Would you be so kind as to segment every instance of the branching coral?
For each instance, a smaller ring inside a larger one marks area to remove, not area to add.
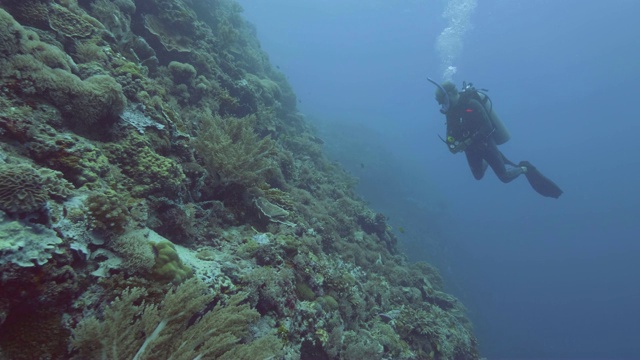
[[[253,131],[256,116],[251,116],[240,119],[231,117],[225,119],[214,116],[206,118],[203,122],[204,131],[199,135],[194,144],[203,160],[208,171],[212,174],[219,174],[223,184],[236,183],[247,186],[251,186],[263,183],[267,172],[275,167],[272,157],[275,153],[275,143],[268,137],[260,139]]]
[[[210,311],[206,311],[207,305],[213,302],[213,296],[202,281],[191,279],[168,293],[159,305],[139,301],[147,294],[143,288],[129,288],[106,308],[102,320],[92,316],[83,319],[73,331],[70,348],[76,351],[76,359],[132,359],[136,360],[151,359],[264,359],[272,357],[278,353],[281,343],[275,336],[269,335],[256,340],[240,343],[241,339],[248,337],[248,325],[259,318],[259,313],[242,302],[246,295],[236,295],[230,298],[226,305],[218,304]]]

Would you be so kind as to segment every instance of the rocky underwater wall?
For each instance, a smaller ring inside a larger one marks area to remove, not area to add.
[[[409,264],[401,253],[383,214],[376,214],[352,192],[355,180],[323,155],[322,142],[296,108],[297,100],[284,75],[271,66],[240,6],[231,0],[0,0],[0,359],[478,359],[477,344],[463,306],[444,291],[439,272],[427,263]]]

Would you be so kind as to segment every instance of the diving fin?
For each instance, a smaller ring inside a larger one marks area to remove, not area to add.
[[[543,196],[555,198],[559,198],[563,191],[552,181],[539,172],[536,167],[527,161],[521,161],[519,164],[520,167],[526,167],[527,171],[525,175],[528,181],[534,190]]]

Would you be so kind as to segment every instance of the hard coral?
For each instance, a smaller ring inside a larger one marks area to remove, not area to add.
[[[180,192],[180,188],[185,176],[177,162],[170,158],[162,156],[155,152],[146,139],[138,133],[130,133],[125,140],[122,141],[121,145],[111,144],[107,147],[112,161],[118,163],[124,174],[133,180],[134,184],[130,191],[136,196],[142,196],[161,192],[165,192],[172,196],[178,196]]]
[[[81,16],[73,12],[62,6],[52,3],[48,15],[49,24],[52,29],[63,35],[75,38],[87,37],[91,35],[95,28],[87,19],[88,15]]]
[[[68,133],[55,133],[52,128],[49,132],[46,128],[45,131],[38,131],[29,141],[28,148],[30,156],[40,164],[64,173],[65,178],[72,182],[79,187],[87,183],[96,181],[101,178],[106,178],[110,168],[108,160],[100,149],[89,141],[81,137]]]
[[[93,228],[107,232],[107,234],[120,234],[124,233],[126,227],[129,222],[130,213],[126,205],[126,199],[121,195],[112,190],[108,190],[101,193],[97,192],[90,195],[86,201],[88,206]]]
[[[127,232],[120,236],[116,237],[109,242],[109,247],[122,257],[125,271],[131,274],[143,275],[149,273],[155,262],[155,256],[152,245],[148,239],[148,230],[142,229],[138,229]]]
[[[9,264],[13,264],[22,267],[33,267],[37,265],[41,266],[48,262],[54,252],[57,252],[62,241],[53,230],[47,228],[42,225],[27,223],[10,219],[0,211],[0,267]]]
[[[61,173],[46,169],[37,170],[30,166],[25,164],[4,164],[0,166],[0,209],[10,213],[25,213],[38,211],[45,205],[47,200],[52,196],[60,198],[65,198],[69,196],[70,192],[73,187],[65,180],[61,178]]]
[[[192,276],[193,273],[191,269],[182,262],[173,243],[169,241],[161,241],[152,245],[156,254],[156,262],[152,270],[154,276],[163,281],[172,282],[176,284],[182,283],[183,281]]]
[[[24,28],[7,13],[0,8],[0,53],[6,56],[0,57],[0,76],[5,87],[20,96],[38,101],[44,100],[53,105],[63,114],[68,125],[78,131],[91,134],[103,134],[115,121],[123,109],[126,102],[121,85],[108,75],[94,75],[82,80],[71,71],[78,68],[64,51],[40,40],[37,34]]]
[[[41,29],[48,29],[48,14],[49,8],[45,2],[37,1],[7,1],[6,6],[15,18],[23,24],[35,27]]]
[[[0,8],[0,51],[6,58],[5,60],[13,62],[14,58],[19,58],[18,63],[25,60],[20,57],[31,56],[38,60],[48,67],[63,69],[68,71],[75,66],[70,57],[57,47],[41,41],[39,36],[33,31],[26,29],[20,24],[8,13]],[[8,67],[2,70],[3,74],[8,74],[15,69]]]
[[[43,179],[36,170],[27,165],[0,165],[0,209],[10,213],[20,213],[33,212],[42,208],[45,204],[47,200],[47,194],[43,185]]]
[[[152,34],[157,37],[158,42],[163,46],[165,51],[172,52],[180,52],[187,53],[191,51],[192,45],[191,40],[186,36],[184,36],[177,31],[168,24],[164,23],[162,19],[150,14],[144,15],[144,24],[146,29]],[[163,49],[156,47],[155,51],[162,51]]]

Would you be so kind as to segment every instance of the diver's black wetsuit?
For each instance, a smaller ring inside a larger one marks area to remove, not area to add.
[[[462,96],[457,104],[447,112],[447,139],[451,138],[462,142],[466,140],[469,144],[464,149],[470,167],[474,177],[479,180],[483,177],[488,164],[492,168],[495,173],[502,182],[507,183],[516,178],[524,172],[520,167],[515,167],[507,170],[505,163],[505,159],[502,154],[498,149],[492,135],[494,129],[488,114],[482,104],[475,99],[466,99]]]

